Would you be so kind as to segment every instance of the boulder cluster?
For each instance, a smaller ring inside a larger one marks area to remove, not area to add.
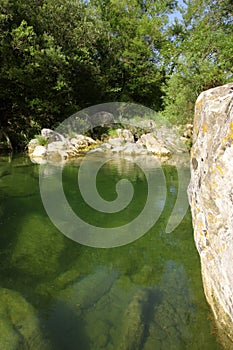
[[[142,133],[138,138],[133,132],[128,129],[114,129],[114,136],[110,136],[106,134],[101,135],[101,141],[85,135],[72,133],[72,137],[62,135],[62,134],[49,129],[42,129],[41,133],[38,137],[31,140],[28,145],[28,152],[32,161],[39,164],[47,162],[65,162],[81,156],[89,152],[109,152],[117,154],[133,155],[143,155],[152,154],[161,158],[168,159],[177,151],[183,151],[185,147],[183,142],[191,139],[192,125],[188,124],[185,130],[178,140],[177,139],[178,132],[167,128],[162,128],[156,131]]]

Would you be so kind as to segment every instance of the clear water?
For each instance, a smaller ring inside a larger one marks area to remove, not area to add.
[[[26,156],[16,156],[9,163],[7,157],[2,157],[0,163],[0,232],[1,236],[0,257],[0,349],[8,350],[29,349],[69,350],[73,349],[88,350],[156,350],[188,349],[213,350],[221,348],[216,339],[209,309],[204,296],[201,279],[199,258],[194,245],[190,211],[177,229],[170,234],[165,233],[166,224],[176,198],[177,177],[175,168],[171,166],[164,167],[167,182],[168,196],[165,208],[159,220],[149,232],[135,242],[121,247],[109,249],[92,248],[78,244],[66,237],[55,228],[45,212],[40,197],[38,181],[39,166],[31,163]],[[123,176],[131,180],[135,189],[135,196],[126,213],[112,214],[100,214],[91,209],[80,200],[76,185],[78,166],[74,164],[64,167],[64,188],[71,205],[84,218],[100,226],[111,227],[122,224],[139,214],[147,189],[145,178],[134,166],[128,166],[122,159],[103,168],[97,179],[100,193],[107,200],[115,199],[115,183]]]

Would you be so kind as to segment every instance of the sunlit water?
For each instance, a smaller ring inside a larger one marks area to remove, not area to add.
[[[78,244],[61,234],[51,222],[43,207],[39,190],[39,165],[32,164],[26,156],[17,156],[10,162],[2,156],[0,166],[0,228],[1,232],[0,269],[1,276],[0,303],[0,349],[8,350],[29,349],[69,350],[73,349],[88,350],[155,350],[190,349],[210,350],[221,349],[214,334],[214,326],[210,316],[210,311],[204,296],[201,279],[199,258],[194,245],[190,211],[177,229],[169,234],[165,232],[165,227],[175,202],[177,189],[177,175],[174,167],[163,167],[166,177],[168,194],[164,210],[160,218],[151,230],[135,242],[121,247],[109,249],[92,248]],[[135,194],[131,204],[123,211],[117,214],[105,214],[96,212],[83,202],[77,189],[77,178],[78,166],[74,164],[64,167],[64,188],[71,207],[84,219],[97,226],[114,227],[124,224],[138,215],[142,209],[146,197],[147,187],[145,177],[139,169],[123,160],[116,160],[102,168],[97,179],[97,186],[100,193],[107,201],[116,198],[115,185],[123,177],[127,177],[134,184]]]

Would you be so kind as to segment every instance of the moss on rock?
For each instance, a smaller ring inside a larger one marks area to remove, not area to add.
[[[49,349],[48,345],[43,338],[40,330],[40,326],[39,321],[37,317],[35,309],[17,292],[6,289],[0,289],[0,349],[9,350],[21,350],[44,350]]]

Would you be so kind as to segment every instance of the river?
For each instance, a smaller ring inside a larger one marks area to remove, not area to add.
[[[191,217],[189,209],[181,224],[172,233],[166,233],[165,228],[176,199],[178,181],[175,166],[163,166],[166,181],[167,195],[165,206],[158,220],[149,231],[133,242],[114,248],[99,248],[82,245],[67,237],[57,229],[51,221],[42,203],[39,185],[39,177],[40,165],[34,164],[24,155],[17,155],[12,158],[0,157],[0,232],[1,236],[0,255],[1,259],[0,272],[1,283],[0,296],[0,348],[6,350],[30,349],[69,350],[75,349],[86,350],[132,350],[184,350],[216,350],[221,348],[217,341],[209,307],[206,302],[202,285],[199,258],[194,244]],[[92,225],[109,228],[120,226],[137,217],[143,208],[147,192],[147,181],[142,172],[134,164],[118,159],[105,165],[97,175],[98,189],[101,196],[110,201],[116,198],[116,184],[123,176],[131,181],[135,191],[131,202],[125,210],[121,210],[117,213],[107,213],[99,212],[90,207],[82,200],[80,192],[77,188],[77,175],[80,165],[75,163],[65,166],[63,172],[64,190],[73,210]],[[28,313],[21,307],[22,303],[28,305]],[[32,314],[36,330],[32,330]]]

